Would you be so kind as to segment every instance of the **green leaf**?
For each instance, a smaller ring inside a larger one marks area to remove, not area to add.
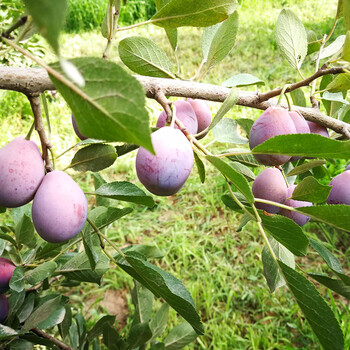
[[[271,293],[278,289],[286,284],[283,276],[281,273],[278,265],[272,256],[269,250],[265,244],[262,253],[262,260],[264,272],[265,277]],[[277,259],[281,261],[293,269],[295,269],[295,262],[294,255],[286,248],[274,239],[269,237],[270,244],[275,255]]]
[[[301,228],[292,220],[288,218],[279,215],[269,216],[262,214],[262,210],[259,210],[260,215],[264,228],[268,230],[274,238],[294,254],[298,256],[306,256],[307,248],[309,244],[309,240],[303,232]]]
[[[223,60],[227,56],[234,46],[238,29],[239,21],[239,17],[237,12],[234,12],[229,18],[222,22],[210,27],[205,28],[202,38],[202,49],[204,60],[209,67],[211,67]]]
[[[294,69],[300,69],[304,59],[306,57],[308,44],[307,38],[307,34],[303,24],[295,14],[291,10],[287,9],[283,9],[279,15],[276,27],[276,38],[277,44],[281,51],[283,55]]]
[[[328,58],[329,57],[334,55],[342,50],[342,49],[344,45],[346,36],[344,35],[339,35],[333,42],[323,49],[320,55],[320,59]]]
[[[24,289],[20,292],[12,291],[10,297],[8,298],[9,306],[9,314],[7,323],[12,325],[13,318],[14,320],[21,309],[22,309],[26,294],[25,290]]]
[[[116,150],[114,146],[105,144],[95,144],[83,148],[78,151],[74,156],[69,167],[77,171],[83,172],[90,171],[96,172],[105,169],[109,167],[114,163],[117,158]]]
[[[60,31],[63,27],[65,19],[67,7],[67,1],[65,0],[54,1],[50,0],[24,0],[24,3],[28,12],[32,17],[36,25],[39,29],[41,34],[42,34],[57,53],[59,52],[59,44],[58,39]]]
[[[241,73],[233,76],[228,79],[222,83],[222,86],[230,88],[233,87],[241,87],[255,85],[265,85],[265,82],[258,78],[250,74],[245,73]]]
[[[307,279],[297,272],[286,265],[282,262],[278,262],[282,270],[287,283],[309,323],[319,340],[324,349],[325,350],[344,350],[344,340],[342,331],[331,309],[315,288]]]
[[[292,198],[293,200],[306,201],[314,203],[321,203],[327,200],[328,197],[331,190],[331,186],[325,185],[320,184],[314,177],[308,176],[301,181],[296,187],[293,192]]]
[[[231,195],[227,194],[226,194],[221,197],[221,198],[224,204],[229,208],[234,211],[241,213],[243,213],[243,211],[241,207],[235,202]],[[245,206],[249,205],[248,204],[248,203],[241,193],[237,192],[234,192],[235,195],[240,202]]]
[[[321,45],[319,41],[315,32],[311,30],[307,30],[307,31],[308,46],[307,55],[309,55],[316,52],[320,50]]]
[[[221,120],[230,110],[237,102],[239,97],[239,93],[238,89],[234,88],[232,88],[229,94],[225,100],[220,107],[208,129],[208,131],[209,131],[217,125]]]
[[[249,168],[242,164],[238,162],[231,162],[229,163],[231,167],[240,173],[245,176],[245,178],[249,181],[254,181],[256,177],[255,175]]]
[[[318,282],[324,285],[338,294],[341,295],[350,300],[350,286],[346,285],[342,280],[329,278],[328,276],[317,274],[311,273],[307,274]]]
[[[349,219],[350,215],[350,206],[346,205],[317,205],[319,206],[307,207],[302,207],[296,208],[297,211],[311,217],[312,218],[317,220],[328,224],[340,229],[350,232],[350,223]]]
[[[245,213],[244,213],[241,218],[241,221],[237,229],[236,230],[237,232],[241,232],[244,227],[252,220],[252,218],[249,214]]]
[[[152,338],[152,332],[151,330],[148,322],[144,323],[138,323],[131,327],[129,335],[127,341],[130,346],[130,349],[134,349],[144,344],[149,340]]]
[[[47,278],[51,276],[57,268],[57,264],[53,261],[47,261],[42,264],[29,272],[26,276],[26,281],[32,285],[35,285]]]
[[[136,252],[144,256],[148,259],[156,259],[163,258],[164,254],[160,249],[155,246],[146,245],[142,245],[134,244],[136,245],[132,245],[122,248],[122,252],[131,251]]]
[[[205,27],[218,23],[228,18],[236,9],[238,4],[235,0],[217,0],[213,2],[210,0],[203,0],[199,1],[195,0],[172,0],[158,11],[152,18],[151,22],[159,26],[167,28],[175,28],[184,26]]]
[[[348,73],[341,73],[343,74],[338,74],[334,79],[325,89],[331,92],[342,92],[350,89],[350,74]]]
[[[1,229],[0,230],[0,239],[6,240],[6,241],[10,242],[13,246],[17,247],[17,242],[10,236],[6,234],[5,235]]]
[[[34,308],[34,304],[36,296],[35,293],[36,295],[35,291],[34,293],[30,293],[26,298],[23,304],[20,309],[17,313],[17,317],[18,317],[20,323],[23,323],[29,317],[32,312]]]
[[[21,334],[20,333],[11,328],[4,325],[0,324],[0,340],[2,340],[13,337],[19,334]]]
[[[99,254],[98,263],[97,263],[94,271],[91,270],[89,259],[85,252],[81,252],[76,255],[63,265],[59,271],[70,280],[78,281],[83,282],[88,282],[100,284],[102,276],[109,268],[109,261],[105,255],[100,251],[97,253]]]
[[[17,267],[16,267],[11,278],[9,285],[11,290],[13,290],[17,292],[19,292],[23,291],[25,287],[24,272],[24,268],[20,266],[19,266]]]
[[[143,37],[133,36],[135,37],[128,37],[120,41],[119,46],[119,52],[120,58],[127,67],[136,73],[140,75],[163,78],[171,78],[175,79],[175,77],[172,73],[174,67],[164,51],[150,39]]]
[[[236,155],[227,157],[229,160],[236,161],[251,167],[260,167],[261,165],[249,151],[250,150],[244,149],[231,149],[226,152],[231,153],[239,153]],[[247,153],[245,154],[242,152],[246,151]]]
[[[100,319],[97,322],[89,332],[87,336],[87,339],[90,341],[102,334],[105,327],[110,326],[108,327],[112,327],[115,321],[116,316],[113,316],[108,315],[104,316]]]
[[[103,333],[103,343],[106,345],[107,349],[114,350],[126,350],[130,349],[127,343],[122,340],[118,332],[112,327],[108,326],[104,328]]]
[[[343,15],[343,0],[338,0],[338,4],[337,9],[336,18],[341,18]]]
[[[150,322],[150,328],[152,332],[153,335],[151,341],[155,340],[162,335],[166,328],[169,312],[169,305],[165,302],[157,312]]]
[[[204,164],[200,158],[197,154],[198,153],[194,152],[194,157],[197,168],[201,183],[204,183],[205,181],[205,168]]]
[[[122,156],[139,148],[139,146],[132,144],[124,144],[120,146],[116,146],[116,150],[118,155],[118,157]]]
[[[253,149],[253,153],[258,154],[286,154],[292,156],[317,157],[339,159],[350,159],[350,141],[339,141],[321,136],[316,134],[290,134],[288,135],[280,135],[269,139],[263,143],[257,146]]]
[[[239,119],[235,119],[235,120],[240,127],[244,130],[247,135],[248,137],[252,126],[254,123],[254,121],[250,119],[246,118],[237,118]]]
[[[90,265],[92,270],[95,270],[97,264],[99,260],[99,256],[98,252],[100,248],[100,241],[97,235],[93,235],[89,232],[84,231],[83,229],[82,235],[83,239],[83,243],[85,251],[89,259]]]
[[[350,30],[350,15],[349,17],[350,11],[350,0],[344,0],[340,2],[342,2],[342,14],[344,19],[344,23],[346,30]],[[340,6],[338,2],[338,10]]]
[[[153,293],[145,287],[136,281],[135,282],[135,287],[132,292],[132,299],[135,306],[135,312],[134,323],[149,323],[151,316],[154,297]]]
[[[140,255],[134,252],[125,252],[125,258],[120,256],[116,260],[118,265],[130,275],[151,291],[158,297],[161,297],[185,319],[191,324],[198,334],[203,334],[203,327],[199,315],[197,314],[193,300],[190,294],[181,282],[177,278],[144,260]]]
[[[145,94],[142,85],[133,77],[116,64],[109,61],[97,58],[86,57],[70,60],[78,68],[85,79],[85,88],[79,88],[73,84],[69,85],[66,81],[62,82],[62,78],[59,79],[50,75],[53,82],[71,108],[77,122],[80,132],[89,137],[102,140],[130,142],[142,146],[152,152],[153,151],[150,134],[148,111],[145,108]],[[62,75],[61,70],[57,63],[51,66]]]
[[[339,261],[322,243],[317,241],[313,239],[310,239],[310,243],[311,247],[317,251],[331,269],[337,273],[343,274],[343,271],[341,265]]]
[[[25,323],[24,322],[23,329],[24,331],[28,331],[36,327],[43,322],[49,318],[60,306],[60,301],[61,297],[57,296],[45,302],[41,305],[37,307],[34,311],[28,318]]]
[[[15,341],[11,342],[9,349],[12,350],[32,350],[34,346],[34,343],[28,341],[24,339],[16,339]]]
[[[149,350],[165,350],[165,344],[163,343],[157,343],[153,345]]]
[[[216,141],[223,143],[241,144],[245,144],[249,141],[247,139],[242,137],[239,133],[237,129],[237,124],[235,120],[228,118],[222,118],[216,125],[212,130]]]
[[[184,322],[174,327],[169,333],[164,340],[166,350],[176,350],[184,348],[187,345],[192,342],[196,339],[198,335],[194,332],[191,326],[186,322]]]
[[[346,34],[346,38],[345,41],[342,55],[341,59],[346,61],[349,62],[350,62],[350,31],[348,30]]]
[[[235,187],[243,194],[247,201],[251,204],[254,202],[254,197],[252,193],[251,189],[247,181],[243,175],[238,172],[228,164],[219,158],[212,156],[206,156],[206,159],[214,165],[224,176],[228,178]]]
[[[304,93],[302,89],[300,88],[295,90],[294,90],[290,92],[290,94],[292,98],[293,104],[297,106],[306,107],[306,101]]]
[[[15,233],[16,239],[18,243],[18,244],[22,244],[26,245],[31,248],[35,248],[36,244],[36,237],[34,233],[34,226],[31,219],[28,215],[24,214],[16,226]]]
[[[288,172],[287,176],[292,176],[301,174],[306,172],[316,167],[318,167],[326,164],[327,162],[324,160],[315,160],[308,162],[296,167],[289,172]]]
[[[145,205],[149,207],[154,207],[155,203],[152,197],[148,195],[142,190],[135,185],[129,182],[123,181],[121,182],[115,182],[107,183],[101,186],[92,194],[100,196],[107,198],[140,204]]]

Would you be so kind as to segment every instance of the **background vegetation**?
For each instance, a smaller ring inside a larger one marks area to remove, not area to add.
[[[225,191],[224,179],[209,166],[205,185],[200,184],[196,169],[179,194],[168,198],[157,198],[157,207],[150,209],[135,207],[132,219],[127,217],[108,229],[108,236],[120,246],[133,243],[155,244],[166,256],[157,263],[182,280],[191,293],[201,314],[207,333],[188,349],[319,349],[318,343],[289,292],[283,288],[270,295],[267,285],[263,276],[260,257],[263,244],[254,224],[250,224],[242,231],[238,232],[239,216],[223,208],[220,198]],[[264,80],[266,84],[262,89],[267,90],[298,79],[297,75],[286,63],[278,52],[274,35],[274,29],[278,14],[283,6],[290,6],[300,17],[307,29],[315,31],[319,37],[330,31],[336,9],[336,1],[315,0],[301,1],[248,0],[243,2],[240,14],[240,26],[236,45],[230,56],[208,74],[204,81],[219,84],[236,73],[251,73]],[[104,15],[106,1],[71,0],[66,27],[68,33],[62,36],[62,53],[67,58],[83,55],[101,56],[106,43],[100,34],[98,27]],[[121,330],[125,325],[125,313],[133,309],[128,292],[132,287],[132,279],[119,269],[113,268],[107,274],[101,286],[68,288],[66,292],[80,302],[85,313],[92,321],[109,312],[117,312]],[[26,133],[31,123],[29,103],[18,93],[0,91],[0,144],[4,145],[4,140]],[[77,142],[70,123],[70,112],[59,95],[55,97],[48,94],[52,127],[52,141],[58,154]],[[179,58],[185,68],[180,74],[185,78],[193,77],[201,60],[200,29],[180,29],[179,48]],[[342,232],[310,222],[305,228],[309,235],[336,244],[337,250],[333,252],[350,271],[350,239]],[[110,180],[126,180],[138,183],[134,167],[135,153],[121,158],[103,175]],[[324,295],[334,310],[345,334],[346,348],[350,348],[350,317],[349,302],[339,297],[335,297],[324,289]],[[121,14],[122,24],[145,19],[152,14],[151,1],[136,1],[128,0]],[[140,27],[135,34],[142,32],[153,39],[171,55],[171,50],[163,31],[154,27]],[[230,114],[231,118],[244,117],[255,119],[261,112],[245,108],[235,107]],[[345,162],[338,162],[328,168],[329,178],[344,169]],[[155,120],[162,108],[153,101],[148,101],[149,112]],[[57,168],[62,169],[69,164],[72,152],[60,157]],[[93,181],[92,176],[77,175],[82,187],[88,187]],[[306,258],[297,259],[298,264],[307,268],[310,255]],[[171,310],[171,323],[178,322],[175,312]],[[324,262],[319,260],[319,273],[325,268]],[[311,73],[312,56],[306,66]],[[210,103],[214,114],[219,105]],[[55,57],[49,53],[45,58],[52,61]],[[213,140],[210,134],[205,143],[209,143]],[[220,143],[212,146],[220,149]],[[42,40],[39,45],[47,45]]]

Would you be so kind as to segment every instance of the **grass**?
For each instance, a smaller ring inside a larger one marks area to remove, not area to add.
[[[207,179],[204,185],[200,184],[195,168],[185,186],[177,195],[166,198],[156,197],[157,207],[150,209],[134,206],[135,211],[108,229],[108,236],[119,246],[134,243],[155,245],[165,252],[165,257],[155,263],[182,280],[193,296],[205,326],[205,334],[187,349],[319,349],[319,344],[287,288],[282,288],[270,295],[265,281],[260,257],[263,243],[255,225],[250,223],[240,232],[236,232],[241,217],[225,208],[220,198],[226,191],[224,179],[208,164],[207,169]],[[272,1],[250,0],[244,1],[240,15],[240,28],[234,50],[219,66],[213,68],[205,78],[205,82],[220,84],[232,75],[243,72],[253,74],[266,81],[263,91],[298,80],[298,75],[290,68],[277,49],[274,33],[275,23],[282,4],[288,4],[300,17],[308,29],[316,31],[319,36],[328,32],[332,24],[337,2],[321,1]],[[4,103],[0,104],[0,110],[8,115],[2,119],[1,141],[24,133],[30,124],[27,102],[15,93],[1,93]],[[61,39],[63,56],[67,58],[81,56],[101,56],[106,43],[99,31],[79,34],[65,34]],[[70,111],[58,95],[49,105],[53,129],[52,140],[58,154],[76,142],[70,123]],[[179,55],[182,76],[188,78],[195,74],[201,60],[200,29],[180,28]],[[83,291],[85,302],[93,295],[102,296],[106,289],[130,289],[133,281],[121,269],[111,268],[105,277],[102,287],[85,286],[71,291],[77,300],[81,301]],[[119,160],[103,174],[109,180],[127,180],[139,185],[134,168],[135,152]],[[350,325],[349,303],[321,288],[322,294],[334,309],[345,333],[347,348],[350,347]],[[349,238],[340,232],[327,228],[328,239],[337,247],[333,250],[341,260],[345,270],[349,271]],[[162,30],[156,27],[142,27],[132,31],[132,35],[145,35],[153,39],[172,57],[171,49]],[[326,264],[310,251],[308,257],[296,261],[308,271],[327,271]],[[233,109],[229,115],[235,117],[257,118],[259,111],[239,107]],[[91,174],[75,174],[84,189],[88,189],[93,182]],[[315,223],[309,223],[304,230],[311,237],[321,237],[321,231]],[[161,109],[154,101],[147,101],[154,122]],[[57,169],[63,169],[73,156],[72,152],[59,159]],[[303,68],[305,75],[312,73],[312,60],[308,58]],[[101,316],[104,310],[96,306],[90,314],[92,318]],[[173,310],[168,324],[174,325],[180,321]],[[119,63],[116,44],[111,54],[113,60]],[[228,145],[214,144],[214,150],[223,149]],[[212,103],[211,107],[214,114],[220,105]],[[46,60],[53,61],[55,56],[48,54]],[[210,134],[204,143],[213,140]],[[130,297],[127,304],[132,311]],[[339,25],[336,33],[342,32]],[[122,32],[119,39],[127,35]]]

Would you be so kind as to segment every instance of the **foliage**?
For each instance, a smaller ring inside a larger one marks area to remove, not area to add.
[[[87,222],[80,234],[71,240],[53,245],[37,238],[30,217],[30,204],[10,211],[12,215],[1,228],[1,251],[17,265],[9,284],[9,299],[10,311],[5,324],[0,326],[0,337],[7,345],[28,346],[32,344],[59,345],[54,338],[42,339],[45,330],[58,326],[61,338],[73,348],[102,347],[121,349],[180,349],[204,332],[203,324],[192,297],[181,281],[151,262],[163,255],[155,247],[129,246],[122,249],[105,234],[106,227],[133,211],[122,202],[154,207],[154,198],[130,182],[107,182],[99,173],[94,173],[94,190],[89,189],[86,194],[96,197],[91,203]],[[266,248],[262,249],[264,272],[271,291],[286,285],[294,296],[320,343],[324,349],[344,349],[346,340],[333,306],[327,303],[312,283],[304,276],[305,272],[334,292],[348,298],[349,277],[341,267],[340,262],[324,244],[309,239],[302,228],[289,218],[279,215],[272,215],[257,209],[257,203],[264,203],[305,215],[330,227],[349,232],[350,207],[348,202],[335,205],[325,205],[328,190],[316,180],[325,176],[324,163],[304,158],[285,164],[281,170],[289,183],[300,183],[293,197],[314,202],[314,206],[294,207],[254,197],[250,183],[256,177],[249,167],[260,167],[253,155],[279,154],[291,156],[323,158],[330,162],[334,159],[350,160],[350,141],[311,134],[281,135],[268,139],[249,151],[242,130],[248,135],[252,124],[241,118],[228,123],[224,116],[238,102],[241,94],[237,87],[261,84],[264,80],[242,74],[238,79],[228,79],[231,89],[208,130],[212,129],[217,142],[233,143],[239,149],[230,150],[224,145],[220,150],[222,154],[202,145],[194,136],[188,133],[178,118],[173,119],[190,140],[196,153],[196,160],[202,182],[209,163],[222,175],[228,191],[222,198],[225,206],[242,215],[239,231],[250,221],[255,222]],[[133,143],[124,145],[128,149],[141,146],[152,153],[156,147],[152,147],[148,113],[145,107],[144,91],[138,81],[117,64],[100,59],[88,57],[65,61],[58,55],[58,63],[49,66],[33,58],[48,71],[53,82],[71,109],[83,134],[103,141],[88,139],[79,143],[70,166],[80,172],[104,170],[113,164],[118,156],[110,142]],[[165,0],[157,2],[157,13],[147,22],[164,28],[174,50],[177,46],[177,28],[184,26],[210,27],[204,31],[202,48],[203,60],[194,78],[200,79],[216,64],[223,60],[233,47],[238,25],[238,3],[228,0],[204,1]],[[69,298],[50,290],[50,284],[60,281],[69,287],[84,282],[99,284],[112,262],[136,280],[133,295],[135,315],[128,327],[119,333],[113,326],[114,317],[102,317],[92,328],[88,326],[83,316],[70,307]],[[311,87],[311,102],[319,94],[326,110],[335,119],[327,126],[334,127],[336,120],[346,120],[348,103],[345,99],[348,88],[348,73],[340,64],[347,66],[348,41],[344,40],[342,49],[335,50],[324,36],[320,41],[320,53],[315,60],[317,72],[325,49],[332,53],[325,62],[339,68],[334,78],[322,78],[320,86],[316,80]],[[159,76],[159,72],[165,72],[167,77],[175,78],[178,74],[156,43],[145,45],[149,39],[135,39],[128,37],[121,46],[120,58],[128,68],[146,76]],[[301,85],[308,85],[303,76],[303,64],[309,51],[306,31],[302,22],[291,10],[282,10],[277,21],[277,44],[286,60],[301,76]],[[49,16],[63,16],[64,8],[46,0],[42,0],[49,9],[44,20],[40,20],[35,4],[26,1],[27,8],[43,35],[58,54],[58,22]],[[110,0],[106,15],[103,34],[109,40],[102,57],[108,58],[113,40],[119,29],[115,15],[119,0]],[[312,247],[327,265],[332,278],[315,273],[313,265],[304,269],[293,261],[307,255]],[[166,337],[160,337],[167,322],[168,304],[187,321],[173,328]],[[49,143],[40,135],[46,169],[50,172]],[[152,309],[154,296],[167,302],[153,316]],[[37,125],[43,121],[33,102],[33,96],[28,95]],[[165,106],[166,99],[159,92],[153,96]],[[2,41],[11,47],[18,49],[17,45],[3,36]],[[339,2],[337,17],[343,17]],[[275,94],[283,97],[284,89]],[[310,185],[315,189],[310,198]],[[222,134],[230,134],[231,138],[223,138]],[[349,30],[349,24],[345,20],[345,28]],[[46,107],[45,114],[49,121],[49,114]],[[113,200],[123,207],[115,207]],[[233,26],[225,26],[232,21]]]

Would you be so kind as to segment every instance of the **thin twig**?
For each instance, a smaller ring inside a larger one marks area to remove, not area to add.
[[[41,337],[49,340],[61,349],[66,350],[72,350],[74,349],[67,345],[50,335],[44,332],[38,328],[33,328],[32,331]]]
[[[11,27],[2,33],[2,36],[6,37],[4,38],[9,38],[11,33],[15,30],[23,25],[27,22],[28,16],[21,16],[18,21],[14,23]]]
[[[35,286],[28,289],[26,289],[26,292],[38,291],[43,286],[44,282],[40,282],[39,284]],[[59,275],[54,277],[49,281],[49,285],[51,285],[56,281],[63,277],[62,275]],[[27,264],[26,266],[28,266]]]

